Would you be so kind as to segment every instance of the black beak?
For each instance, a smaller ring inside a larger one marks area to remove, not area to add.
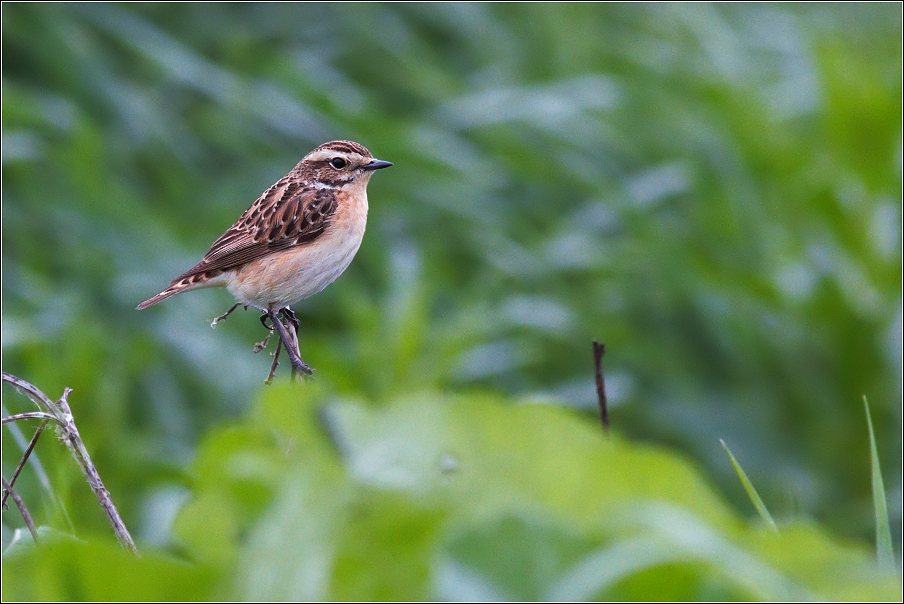
[[[384,168],[389,167],[393,165],[391,162],[375,159],[368,164],[361,167],[364,170],[375,170]]]

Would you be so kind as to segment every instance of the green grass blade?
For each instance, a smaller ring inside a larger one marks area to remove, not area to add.
[[[877,558],[881,564],[894,568],[895,564],[887,506],[883,480],[881,474],[876,442],[867,399],[864,394],[863,399],[869,433],[872,480],[872,490],[875,510]]]
[[[750,499],[756,508],[761,518],[777,533],[778,529],[771,515],[749,479],[723,439],[719,440],[728,455],[732,464]]]

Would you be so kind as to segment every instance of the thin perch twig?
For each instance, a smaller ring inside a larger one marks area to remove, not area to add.
[[[280,365],[278,361],[280,352],[282,348],[283,343],[281,339],[277,339],[277,347],[274,353],[272,353],[273,359],[269,373],[267,378],[264,383],[267,385],[271,384],[274,378],[277,366]]]
[[[253,353],[257,354],[266,348],[273,334],[273,331],[269,331],[267,335],[262,341],[255,343],[253,349]]]
[[[605,344],[599,343],[595,338],[593,341],[593,349],[597,395],[600,413],[600,418],[602,426],[608,436],[610,426],[609,421],[604,379],[602,368],[602,359],[605,353]]]
[[[69,448],[86,477],[102,508],[106,514],[121,545],[137,555],[138,551],[130,534],[122,520],[92,461],[80,436],[67,400],[72,389],[66,388],[61,398],[57,401],[53,401],[32,384],[13,375],[3,372],[2,379],[24,393],[42,409],[47,411],[60,426],[58,430],[58,437]]]
[[[314,370],[303,361],[300,356],[299,348],[294,326],[292,324],[286,325],[280,317],[280,311],[276,311],[271,307],[268,313],[273,327],[275,328],[290,358],[292,369],[292,380],[294,381],[298,374],[307,375],[312,375]]]
[[[38,536],[37,531],[31,516],[21,497],[14,491],[10,483],[5,478],[1,478],[5,491],[11,495],[23,518],[36,544],[38,541]]]
[[[300,359],[300,343],[298,337],[298,332],[299,324],[294,314],[287,308],[282,311],[289,313],[283,316],[285,326],[292,344]],[[306,375],[311,375],[314,370],[307,365],[302,358],[302,362],[306,368],[310,369],[311,373]]]
[[[20,461],[9,483],[10,488],[14,485],[21,471],[32,452],[40,436],[48,423],[49,419],[44,419],[37,428],[34,435],[26,448]],[[10,490],[6,489],[5,488],[2,499],[2,505],[5,509],[8,496],[10,495]]]
[[[300,345],[298,339],[297,328],[285,317],[281,317],[280,319],[286,329],[286,334],[289,340],[288,344],[291,344],[293,348],[298,355],[298,358],[301,359],[304,365],[304,362],[300,355]]]
[[[55,503],[66,522],[71,533],[75,534],[75,528],[70,516],[66,507],[51,485],[49,476],[43,466],[37,453],[33,452],[30,457],[31,465],[41,486],[51,500]],[[16,422],[3,423],[7,428],[20,449],[24,452],[27,447],[28,442],[19,426]],[[3,415],[9,416],[8,412],[4,404],[0,404],[0,409]]]

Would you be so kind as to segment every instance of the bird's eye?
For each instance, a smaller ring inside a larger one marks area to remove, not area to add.
[[[331,160],[331,165],[336,169],[341,169],[345,167],[348,163],[342,158],[338,157]]]

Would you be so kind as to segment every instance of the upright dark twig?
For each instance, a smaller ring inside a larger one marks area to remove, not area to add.
[[[602,367],[602,359],[605,353],[605,344],[599,343],[595,338],[593,341],[593,349],[597,395],[600,412],[600,418],[602,426],[608,436],[610,424],[609,421],[604,379]]]
[[[38,534],[32,518],[28,510],[20,496],[14,491],[12,485],[4,478],[1,477],[4,490],[12,497],[14,502],[19,510],[36,544],[38,541]],[[6,507],[5,501],[3,506]]]
[[[122,520],[92,461],[76,427],[73,415],[67,400],[72,389],[66,388],[59,401],[54,401],[32,384],[3,371],[2,380],[12,385],[31,399],[46,414],[38,416],[58,424],[57,433],[59,438],[70,450],[85,475],[101,506],[106,514],[121,545],[137,555],[138,551],[130,534]],[[24,419],[26,415],[32,418],[33,414],[20,414],[19,419]]]

